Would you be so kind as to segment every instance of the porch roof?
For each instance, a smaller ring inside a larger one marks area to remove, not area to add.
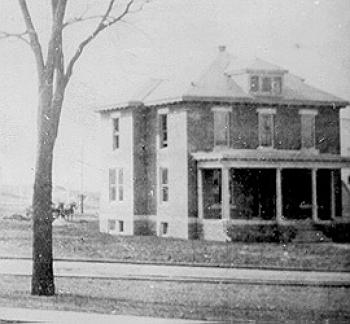
[[[295,167],[300,168],[314,167],[327,168],[350,168],[350,157],[347,157],[335,154],[320,154],[316,151],[296,150],[280,150],[259,148],[257,149],[238,149],[216,150],[208,152],[204,152],[204,151],[192,153],[192,157],[198,162],[200,167],[214,167],[219,164],[235,167],[272,167],[291,168]]]

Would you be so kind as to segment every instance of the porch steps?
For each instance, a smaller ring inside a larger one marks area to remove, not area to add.
[[[331,239],[327,237],[320,231],[314,229],[310,229],[306,228],[307,229],[299,229],[293,241],[295,243],[302,243],[331,242]]]

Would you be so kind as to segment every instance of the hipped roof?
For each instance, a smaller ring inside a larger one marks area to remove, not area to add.
[[[349,104],[347,101],[326,92],[318,89],[305,83],[303,79],[292,74],[285,69],[261,59],[257,58],[250,60],[241,59],[234,57],[229,53],[221,48],[216,58],[196,81],[189,82],[180,78],[176,79],[151,79],[141,88],[140,88],[128,102],[98,108],[99,112],[114,110],[136,105],[141,105],[150,106],[185,101],[202,101],[264,103],[307,105],[318,105],[343,107]],[[277,73],[283,75],[283,90],[281,96],[252,96],[235,82],[235,76],[241,74],[259,72],[268,73]]]

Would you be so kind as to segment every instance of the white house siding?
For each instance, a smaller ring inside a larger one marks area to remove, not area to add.
[[[103,154],[103,176],[100,206],[100,232],[109,232],[112,234],[118,234],[133,235],[133,118],[131,110],[124,110],[115,113],[107,114],[101,114],[101,146]],[[123,168],[123,182],[124,194],[123,201],[109,201],[109,168]],[[119,148],[113,151],[112,120],[113,117],[119,117]],[[116,231],[109,231],[108,226],[108,220],[116,220]],[[121,234],[118,229],[118,220],[124,221],[124,230]]]
[[[188,180],[187,176],[188,172],[187,149],[187,112],[183,109],[178,108],[175,110],[168,109],[168,146],[165,148],[160,148],[157,144],[157,182],[158,186],[157,195],[157,223],[158,235],[162,235],[160,228],[162,222],[168,223],[168,231],[167,236],[188,239]],[[160,168],[168,168],[169,194],[169,198],[168,202],[160,202]],[[159,145],[159,137],[157,141]]]

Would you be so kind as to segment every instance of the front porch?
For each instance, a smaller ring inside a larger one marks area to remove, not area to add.
[[[197,162],[198,218],[204,223],[212,224],[216,220],[227,221],[239,224],[266,224],[273,223],[282,224],[325,223],[336,220],[342,221],[341,168],[350,166],[350,159],[337,156],[323,156],[316,154],[306,154],[302,152],[261,152],[257,150],[247,150],[246,154],[232,150],[228,152],[210,152],[194,153],[193,155]]]
[[[198,216],[202,219],[215,219],[261,221],[268,221],[285,222],[311,219],[316,222],[342,218],[340,175],[340,169],[306,169],[235,168],[223,167],[221,168],[198,168]]]

